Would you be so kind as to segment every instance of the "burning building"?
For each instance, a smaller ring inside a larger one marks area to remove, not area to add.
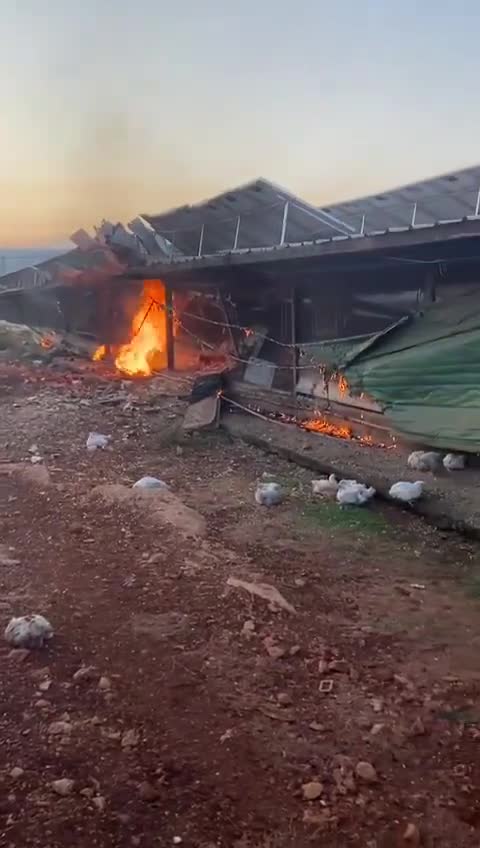
[[[419,443],[475,451],[480,448],[478,369],[475,357],[480,225],[480,167],[476,167],[352,202],[318,208],[261,179],[196,205],[137,218],[126,228],[104,222],[92,238],[82,231],[73,236],[78,249],[40,267],[0,278],[0,317],[48,327],[61,327],[87,333],[95,340],[93,358],[109,362],[120,374],[142,378],[163,369],[227,371],[231,398],[279,416],[307,419],[309,429],[384,442],[392,431]]]

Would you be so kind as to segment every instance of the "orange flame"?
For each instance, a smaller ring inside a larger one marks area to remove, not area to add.
[[[106,355],[107,351],[106,345],[102,344],[95,350],[92,357],[93,361],[99,361],[103,359]]]
[[[52,338],[48,336],[44,336],[40,339],[40,343],[41,347],[47,350],[52,348],[54,344],[54,342]]]
[[[115,367],[121,372],[131,376],[147,376],[164,367],[166,363],[166,332],[165,289],[163,283],[159,280],[146,280],[144,284],[144,288],[132,320],[130,341],[118,347],[115,359]],[[106,345],[100,345],[93,354],[93,359],[98,361],[106,355]]]
[[[323,418],[321,419],[312,419],[300,422],[300,425],[304,430],[322,433],[325,435],[334,436],[345,439],[353,439],[352,429],[345,425],[335,425]]]

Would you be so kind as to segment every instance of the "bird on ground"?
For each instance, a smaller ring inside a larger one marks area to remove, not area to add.
[[[423,492],[424,482],[422,481],[411,482],[403,481],[399,481],[390,487],[389,494],[392,499],[407,503],[413,503],[421,497]]]
[[[365,484],[354,481],[341,481],[336,496],[337,502],[342,505],[354,505],[361,506],[365,504],[375,496],[376,490],[372,487],[367,487]]]
[[[274,482],[267,483],[258,484],[255,494],[255,500],[257,504],[267,506],[272,506],[280,504],[283,499],[283,495],[282,490],[279,484]]]
[[[461,470],[465,469],[466,460],[465,455],[459,454],[449,453],[444,456],[443,461],[443,465],[448,471]]]
[[[414,451],[408,456],[407,464],[410,469],[424,472],[429,471],[437,471],[441,466],[442,457],[439,453],[432,451],[427,452],[423,451]]]
[[[332,474],[327,478],[323,478],[312,481],[312,494],[318,495],[326,497],[331,496],[335,496],[339,488],[339,484],[334,474]]]
[[[44,616],[37,614],[22,616],[11,619],[5,630],[4,637],[8,644],[15,648],[39,648],[43,647],[45,643],[53,637],[53,629],[50,623]]]

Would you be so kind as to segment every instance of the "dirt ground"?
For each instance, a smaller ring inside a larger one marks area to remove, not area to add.
[[[56,633],[47,648],[25,654],[0,645],[0,845],[12,846],[114,846],[210,848],[303,848],[309,846],[476,848],[480,845],[480,561],[477,543],[433,530],[416,517],[381,504],[351,511],[310,496],[312,473],[235,441],[225,431],[183,438],[179,432],[185,386],[160,379],[147,384],[111,383],[61,374],[56,381],[24,368],[0,373],[0,482],[1,494],[0,607],[4,625],[11,616],[39,611],[50,619]],[[126,488],[145,473],[163,478],[173,493],[169,511],[158,510],[156,497],[131,497]],[[270,509],[254,504],[255,484],[268,476],[283,484],[285,503]],[[272,585],[294,610],[289,611],[228,582],[230,578]],[[88,453],[84,445],[90,430],[112,435],[110,449]],[[36,444],[44,463],[32,465],[28,448]]]

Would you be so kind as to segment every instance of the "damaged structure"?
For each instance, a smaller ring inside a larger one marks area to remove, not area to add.
[[[162,369],[223,372],[229,377],[224,394],[230,401],[325,433],[390,445],[399,436],[415,444],[475,453],[480,450],[480,309],[477,278],[480,270],[480,166],[349,202],[318,209],[262,178],[201,203],[156,215],[141,215],[126,227],[105,222],[91,236],[82,230],[72,236],[76,249],[43,265],[0,277],[0,319],[87,335],[91,339],[94,358],[129,376],[147,376]]]

